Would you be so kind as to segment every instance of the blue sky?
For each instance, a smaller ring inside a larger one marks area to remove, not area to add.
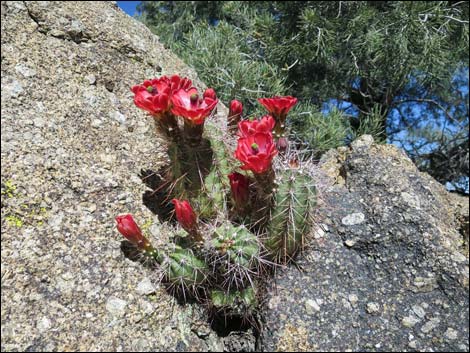
[[[139,1],[117,1],[117,5],[130,16],[134,16],[134,15],[136,11],[136,6],[141,2]]]

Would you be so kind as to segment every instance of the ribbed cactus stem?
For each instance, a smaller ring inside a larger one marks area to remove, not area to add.
[[[176,246],[173,252],[170,253],[166,259],[166,275],[168,280],[172,283],[189,287],[198,286],[205,282],[208,276],[208,268],[205,262],[195,256],[192,250],[183,248]]]
[[[299,249],[300,250],[303,246],[304,237],[310,229],[311,222],[310,215],[312,208],[316,203],[316,190],[313,184],[313,180],[307,174],[303,174],[300,169],[290,169],[279,174],[278,179],[278,183],[273,201],[270,220],[268,226],[268,237],[266,240],[265,245],[276,259],[287,263]]]
[[[164,253],[155,248],[150,244],[149,244],[145,246],[144,255],[155,260],[156,262],[160,264],[164,261],[165,258]]]
[[[159,117],[155,119],[155,123],[157,132],[163,132],[167,138],[171,139],[171,142],[178,143],[180,139],[180,133],[177,121],[175,116],[169,112],[166,112]]]
[[[268,196],[272,194],[274,186],[275,175],[274,171],[272,167],[271,166],[268,170],[263,173],[261,173],[255,174],[255,178],[257,182],[257,184],[260,189],[259,191],[262,192],[263,195]]]
[[[219,311],[223,311],[227,316],[241,316],[252,315],[258,303],[255,289],[251,286],[241,290],[233,290],[228,292],[220,290],[212,290],[210,296],[213,304]]]
[[[184,124],[184,134],[183,132],[184,139],[186,143],[189,147],[196,147],[200,145],[202,140],[202,136],[204,128],[204,123],[200,124],[195,124],[185,119]]]

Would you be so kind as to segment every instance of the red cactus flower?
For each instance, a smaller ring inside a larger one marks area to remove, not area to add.
[[[282,97],[280,96],[276,96],[271,98],[259,98],[258,100],[268,111],[271,114],[278,120],[281,122],[284,122],[288,112],[297,102],[297,98],[290,96],[286,96]]]
[[[250,170],[256,174],[260,174],[269,170],[273,158],[277,153],[273,140],[271,132],[255,132],[255,133],[239,138],[237,148],[235,152],[235,157],[243,163],[242,169],[246,170]]]
[[[251,135],[256,132],[267,133],[271,133],[271,132],[275,125],[275,121],[272,116],[266,115],[259,120],[255,119],[251,121],[250,120],[246,120],[239,122],[239,137],[245,137]]]
[[[181,226],[189,233],[194,233],[197,229],[197,217],[189,202],[186,200],[181,201],[177,199],[173,199],[172,202],[174,204],[175,208],[176,217]]]
[[[114,219],[117,221],[117,228],[120,233],[130,242],[136,245],[142,249],[146,249],[150,247],[150,243],[143,235],[140,229],[134,220],[132,214],[128,214],[124,215],[118,216]]]
[[[236,127],[237,123],[241,120],[242,113],[243,111],[243,107],[242,103],[237,100],[232,100],[230,103],[229,108],[229,112],[227,120],[228,120],[228,125]]]
[[[136,106],[148,112],[152,115],[157,117],[168,111],[170,108],[170,102],[171,88],[168,83],[168,79],[165,77],[159,78],[161,79],[146,80],[140,85],[133,86],[131,91],[135,94],[134,98],[134,102]]]
[[[161,78],[149,80],[145,80],[142,84],[134,86],[131,89],[134,94],[134,102],[136,106],[150,113],[152,116],[159,117],[170,110],[171,106],[171,95],[179,89],[188,89],[192,86],[192,82],[187,78],[182,78],[177,75],[170,76],[172,77],[162,76]]]
[[[183,89],[187,90],[192,87],[192,81],[186,77],[182,78],[178,75],[174,75],[169,78],[168,79],[165,75],[161,78],[166,78],[171,89],[172,94],[179,90],[179,89]]]
[[[235,172],[228,175],[230,181],[231,191],[235,202],[238,207],[242,207],[246,206],[249,200],[249,181],[247,177],[237,172]]]
[[[216,100],[217,98],[215,90],[213,88],[210,88],[206,89],[203,95],[203,98],[209,98],[213,100]]]
[[[196,125],[204,124],[204,119],[208,117],[217,104],[218,101],[210,98],[209,97],[200,99],[196,88],[193,87],[188,90],[180,89],[173,94],[172,99],[173,106],[171,110],[173,114],[180,116]]]

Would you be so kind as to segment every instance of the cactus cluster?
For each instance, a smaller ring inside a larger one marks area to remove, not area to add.
[[[312,224],[312,210],[316,203],[316,192],[313,178],[290,150],[285,133],[285,121],[287,113],[297,100],[292,97],[262,98],[260,102],[270,114],[258,119],[242,119],[242,104],[235,100],[231,102],[225,132],[211,123],[209,117],[213,115],[218,101],[213,89],[207,89],[201,97],[188,79],[176,75],[147,81],[133,88],[135,104],[153,115],[158,131],[167,138],[169,163],[157,191],[163,195],[161,207],[166,209],[173,204],[175,212],[168,221],[176,220],[172,245],[159,249],[154,248],[130,215],[116,217],[119,231],[147,257],[157,264],[163,273],[163,281],[171,288],[199,299],[227,316],[244,316],[253,314],[257,306],[259,287],[275,263],[286,264],[304,245],[304,238]],[[236,150],[231,140],[237,142]]]

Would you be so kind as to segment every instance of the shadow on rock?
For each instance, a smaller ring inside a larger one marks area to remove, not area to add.
[[[173,217],[172,218],[174,208],[168,196],[167,190],[170,183],[163,178],[164,167],[157,172],[150,170],[141,170],[140,177],[144,184],[151,189],[144,192],[142,196],[143,203],[150,211],[158,216],[160,222],[171,221]]]

